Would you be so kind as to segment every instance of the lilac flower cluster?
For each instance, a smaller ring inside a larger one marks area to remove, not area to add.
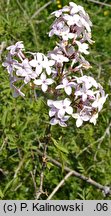
[[[47,56],[42,53],[33,53],[29,52],[30,56],[29,60],[25,55],[24,46],[22,41],[17,42],[16,44],[9,47],[6,49],[9,51],[3,66],[6,67],[10,77],[10,84],[15,96],[16,97],[20,95],[24,97],[25,95],[22,91],[25,85],[33,86],[37,90],[41,89],[44,93],[47,92],[47,98],[48,96],[47,104],[50,110],[49,109],[50,124],[53,125],[59,124],[61,126],[66,127],[68,119],[72,116],[76,121],[76,126],[79,127],[85,122],[89,121],[95,125],[98,117],[98,114],[101,110],[105,102],[108,95],[106,95],[101,85],[95,81],[95,79],[90,76],[83,75],[83,70],[87,70],[91,67],[88,61],[84,58],[83,54],[89,54],[88,43],[94,43],[91,39],[91,28],[92,24],[88,15],[85,11],[84,8],[70,1],[69,6],[66,6],[59,10],[52,13],[56,18],[52,25],[49,33],[49,37],[57,36],[58,40],[54,49],[49,52]],[[20,87],[18,87],[18,82],[20,83]]]

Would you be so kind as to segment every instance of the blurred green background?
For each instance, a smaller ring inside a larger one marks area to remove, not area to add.
[[[92,34],[93,39],[96,43],[90,46],[90,54],[87,58],[91,64],[93,68],[86,73],[93,76],[104,87],[105,91],[109,95],[105,104],[100,114],[96,125],[89,124],[85,124],[80,128],[76,128],[75,124],[75,120],[70,121],[69,127],[65,128],[58,126],[51,127],[51,136],[58,142],[58,146],[55,146],[52,140],[49,141],[47,154],[51,157],[61,162],[63,166],[62,170],[51,163],[47,162],[47,166],[44,173],[44,180],[43,189],[49,195],[65,175],[64,166],[65,165],[93,179],[103,185],[111,186],[111,133],[110,129],[111,117],[111,46],[111,7],[92,3],[86,0],[81,1],[75,0],[74,2],[83,6],[89,15],[93,23]],[[0,55],[1,64],[0,65],[0,199],[35,199],[35,195],[36,191],[39,187],[40,181],[40,175],[42,159],[37,153],[37,149],[43,150],[48,122],[49,120],[47,107],[42,95],[35,102],[33,95],[33,90],[27,89],[26,98],[13,98],[10,89],[9,81],[7,73],[2,65],[6,53],[5,48]],[[49,14],[58,9],[57,2],[53,0],[45,9],[41,8],[49,1],[41,0],[0,0],[0,44],[8,46],[18,41],[23,41],[25,45],[26,51],[37,51],[45,53],[45,54],[55,46],[55,39],[51,38],[49,41],[48,33],[53,19]],[[74,199],[101,199],[111,199],[111,196],[104,197],[102,192],[85,182],[75,177],[70,177],[54,196],[53,199],[65,200]],[[70,2],[67,0],[61,0],[62,7]],[[45,199],[48,197],[44,194],[39,199]],[[111,1],[100,1],[107,3],[111,5]]]

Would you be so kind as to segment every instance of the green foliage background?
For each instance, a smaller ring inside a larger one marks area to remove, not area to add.
[[[99,117],[96,126],[89,124],[84,124],[80,129],[76,128],[74,120],[70,121],[69,127],[63,128],[56,126],[51,127],[51,136],[53,139],[50,139],[48,145],[48,155],[53,158],[60,161],[63,165],[62,170],[51,163],[47,162],[47,166],[44,175],[44,189],[49,195],[65,175],[64,166],[65,165],[93,179],[103,185],[111,185],[111,144],[110,129],[106,131],[111,121],[111,92],[111,7],[102,6],[83,0],[84,1],[74,0],[75,3],[83,5],[85,9],[89,14],[93,23],[92,35],[95,42],[94,46],[90,46],[90,55],[87,57],[93,68],[86,73],[93,76],[96,80],[102,84],[106,92],[109,96]],[[47,134],[46,133],[49,120],[47,107],[43,96],[40,96],[35,102],[33,95],[33,90],[27,89],[26,98],[13,98],[10,90],[9,81],[7,73],[2,66],[2,62],[5,56],[5,50],[2,54],[2,58],[0,66],[0,199],[35,199],[35,190],[32,176],[32,172],[35,179],[37,190],[40,183],[41,159],[36,150],[40,149],[42,152]],[[5,42],[7,46],[20,40],[24,42],[27,51],[38,51],[46,53],[54,47],[56,41],[48,38],[48,32],[53,19],[50,15],[51,12],[57,9],[57,5],[54,0],[50,5],[35,16],[32,20],[31,16],[41,7],[47,2],[44,0],[0,0],[0,43]],[[111,199],[111,196],[106,198],[98,189],[75,177],[70,177],[54,196],[53,199],[74,199],[72,200],[79,199]],[[67,0],[62,0],[61,2],[64,7],[69,1]],[[46,199],[47,195],[42,195],[39,199]],[[53,140],[57,140],[58,146],[54,145]],[[107,3],[111,3],[110,1],[104,1]]]

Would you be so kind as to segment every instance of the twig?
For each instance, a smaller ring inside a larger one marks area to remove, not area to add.
[[[30,171],[31,177],[32,175],[32,180],[34,185],[35,191],[37,190],[35,178],[35,176],[33,172],[34,171]]]
[[[106,136],[109,132],[110,126],[111,128],[111,124],[110,122],[104,133],[102,136],[102,137],[99,138],[95,141],[91,143],[78,153],[76,157],[77,158],[90,147],[91,147],[95,144],[99,142],[101,142],[102,144],[102,142]],[[99,148],[100,148],[100,147],[99,146]]]
[[[4,40],[0,45],[0,60],[1,62],[1,57],[2,53],[6,46],[6,42]]]
[[[45,193],[43,191],[43,184],[44,174],[44,170],[42,166],[42,170],[40,176],[40,185],[39,189],[36,193],[36,195],[35,199],[38,200],[41,195],[41,194]]]
[[[94,156],[94,160],[96,161],[96,157],[98,152],[98,149],[100,149],[102,143],[107,134],[109,134],[109,130],[111,126],[111,124],[110,122],[104,133],[102,136],[103,137],[101,137],[97,140],[99,143],[97,147],[97,150]]]
[[[70,171],[60,182],[54,189],[47,199],[47,200],[51,200],[52,198],[59,189],[72,174],[73,176],[73,171]]]
[[[35,18],[35,16],[36,16],[43,10],[53,2],[51,1],[49,1],[49,2],[45,4],[40,8],[32,15],[31,19]]]
[[[23,158],[20,162],[16,170],[15,171],[14,178],[16,178],[19,171],[23,165],[24,161],[25,161],[25,157],[23,157]]]
[[[83,175],[78,172],[77,172],[66,166],[64,166],[64,170],[69,173],[70,172],[72,172],[72,175],[85,181],[91,185],[97,188],[103,192],[105,196],[111,195],[111,188],[107,186],[104,186],[95,181],[89,177],[87,177]],[[52,163],[61,168],[62,168],[62,164],[58,161],[57,160],[50,158],[52,157],[47,156],[48,161],[52,162]],[[42,156],[43,156],[43,153],[39,150],[37,150],[37,153]]]
[[[99,4],[105,6],[111,7],[111,5],[103,2],[101,2],[94,0],[86,0],[97,4]]]
[[[46,194],[47,193],[43,191],[43,187],[44,173],[46,166],[47,152],[47,148],[49,140],[50,133],[50,129],[51,125],[49,125],[46,132],[47,136],[45,140],[43,154],[41,155],[42,157],[42,167],[40,175],[40,185],[38,191],[36,193],[35,199],[37,199],[37,201],[42,194]]]

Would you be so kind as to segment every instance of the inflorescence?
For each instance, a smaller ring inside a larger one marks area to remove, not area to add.
[[[52,13],[55,17],[55,20],[52,25],[49,33],[49,37],[57,36],[58,40],[54,49],[47,54],[47,56],[40,52],[34,53],[29,52],[30,54],[30,58],[27,58],[24,50],[24,46],[22,41],[17,42],[16,44],[8,47],[7,50],[9,51],[3,66],[6,67],[10,77],[10,85],[13,90],[13,94],[15,97],[19,96],[26,97],[22,90],[26,84],[33,85],[37,90],[41,90],[40,89],[50,97],[47,101],[47,104],[49,108],[50,124],[54,125],[58,124],[63,127],[67,126],[67,122],[70,117],[76,118],[76,126],[79,127],[85,122],[89,121],[95,125],[98,117],[98,114],[101,110],[105,102],[108,95],[106,95],[102,87],[93,77],[89,76],[83,74],[83,70],[87,70],[91,68],[90,63],[85,59],[83,55],[89,55],[88,44],[92,44],[94,42],[91,38],[91,28],[92,24],[88,15],[85,11],[83,7],[70,2],[68,6],[63,7],[63,8]],[[18,81],[22,82],[22,85],[18,87]]]

